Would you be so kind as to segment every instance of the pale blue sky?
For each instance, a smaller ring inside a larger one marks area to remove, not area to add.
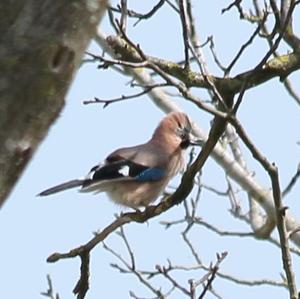
[[[80,69],[68,95],[65,108],[42,144],[0,213],[1,256],[0,261],[1,297],[6,298],[41,298],[40,292],[47,290],[46,275],[51,275],[55,289],[62,299],[72,298],[72,290],[79,276],[79,259],[62,260],[54,264],[48,264],[45,259],[54,251],[65,252],[89,240],[93,232],[108,225],[122,209],[109,201],[105,195],[80,194],[74,190],[43,198],[35,197],[38,192],[57,183],[81,176],[113,150],[118,147],[138,144],[148,139],[163,113],[146,97],[112,105],[104,109],[99,105],[84,106],[82,102],[95,96],[105,99],[136,92],[123,84],[131,80],[109,70],[98,70],[95,64],[87,64]],[[248,133],[268,159],[279,166],[281,180],[283,188],[295,172],[300,159],[300,147],[296,143],[300,138],[299,129],[300,125],[299,108],[279,83],[277,78],[264,85],[247,93],[238,114]],[[215,261],[216,252],[228,251],[229,255],[221,265],[221,271],[248,280],[266,278],[279,280],[282,271],[280,251],[270,243],[249,239],[221,238],[201,227],[193,230],[192,234],[196,249],[206,264]],[[166,231],[159,223],[160,221],[180,218],[184,212],[180,205],[146,224],[131,224],[125,227],[130,242],[136,251],[137,267],[143,269],[154,269],[156,264],[166,265],[168,257],[175,264],[186,265],[195,264],[180,235],[184,226],[172,228]],[[199,31],[203,42],[208,35],[214,35],[218,54],[226,65],[255,28],[247,23],[239,20],[235,10],[224,15],[220,15],[221,8],[227,6],[219,1],[211,1],[204,6],[199,0],[196,7]],[[146,53],[177,61],[183,58],[179,18],[166,6],[149,23],[145,22],[128,31],[133,40],[141,44]],[[121,275],[108,264],[117,262],[115,258],[104,250],[101,245],[93,250],[91,265],[91,286],[86,298],[129,298],[129,289],[142,297],[154,297],[131,275]],[[199,216],[223,229],[238,231],[249,231],[248,227],[231,217],[228,212],[229,200],[203,190],[200,206]],[[274,287],[241,287],[218,278],[214,283],[214,287],[223,298],[288,298],[285,290]],[[226,188],[223,170],[210,159],[203,169],[203,179],[205,183],[222,190]],[[233,73],[237,73],[257,63],[267,48],[262,42],[257,42],[247,51]],[[181,99],[175,100],[207,130],[211,117]],[[245,150],[247,162],[250,169],[255,171],[258,181],[265,186],[269,186],[269,178]],[[298,183],[293,193],[286,198],[286,202],[296,217],[300,219],[299,199],[300,187]],[[119,252],[125,254],[124,246],[117,234],[112,234],[106,242]],[[188,287],[188,278],[201,278],[202,272],[178,274],[182,282]],[[206,48],[205,53],[211,71],[220,74],[212,63],[211,56]],[[292,79],[299,92],[299,74],[293,74]],[[139,10],[147,11],[154,4],[150,0],[147,8],[140,4]],[[196,94],[207,100],[206,92],[195,90]],[[244,194],[239,194],[243,207],[247,206]],[[95,53],[100,51],[94,43],[89,50]],[[299,256],[294,261],[294,269],[299,269]],[[296,270],[298,286],[300,287],[300,272]],[[108,34],[108,26],[104,20],[103,27]],[[177,178],[172,185],[179,183]]]

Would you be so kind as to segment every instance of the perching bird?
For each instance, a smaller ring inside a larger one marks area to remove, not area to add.
[[[201,144],[198,140],[191,135],[191,124],[189,119],[185,113],[181,112],[172,112],[162,119],[158,126],[155,130],[151,139],[146,143],[136,146],[118,149],[110,154],[105,160],[104,164],[99,164],[92,168],[85,178],[72,180],[43,191],[37,195],[44,196],[75,187],[81,186],[80,192],[106,192],[113,201],[119,204],[136,209],[136,208],[147,205],[155,200],[163,191],[171,178],[184,168],[184,153],[188,146]]]

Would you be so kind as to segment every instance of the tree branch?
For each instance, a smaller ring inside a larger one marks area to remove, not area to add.
[[[291,73],[300,68],[300,55],[294,51],[292,53],[280,56],[269,60],[259,67],[239,74],[233,77],[223,78],[211,75],[206,77],[216,86],[218,90],[221,90],[227,93],[232,93],[234,94],[239,92],[244,84],[244,82],[251,74],[251,79],[246,89],[249,89],[259,85],[275,77],[278,77],[282,80],[286,78]],[[160,59],[152,56],[147,56],[147,61],[157,65],[160,69],[183,82],[187,87],[197,87],[209,89],[210,86],[204,76],[194,71],[185,69],[185,68],[174,62]],[[114,52],[122,56],[123,60],[130,62],[140,62],[143,60],[136,51],[131,47],[119,36],[110,36],[106,39],[110,47],[111,46]]]

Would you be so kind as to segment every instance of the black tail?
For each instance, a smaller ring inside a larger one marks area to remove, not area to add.
[[[81,180],[77,179],[76,180],[72,180],[58,185],[51,188],[45,190],[38,194],[37,196],[46,196],[52,194],[69,189],[80,186],[82,186],[82,185],[85,180]]]

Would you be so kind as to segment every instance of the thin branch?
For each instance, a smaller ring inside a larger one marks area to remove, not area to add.
[[[115,18],[113,13],[113,9],[111,8],[108,9],[108,14],[109,20],[111,25],[114,30],[115,33],[118,34],[118,27],[117,27]]]
[[[136,68],[140,68],[147,67],[147,63],[145,61],[141,62],[130,62],[122,60],[113,59],[109,59],[102,57],[104,56],[95,55],[89,52],[85,52],[86,54],[90,56],[96,61],[98,60],[99,61],[103,63],[101,64],[99,64],[98,67],[100,69],[106,69],[111,66],[115,65],[119,65],[127,67]]]
[[[208,289],[212,286],[212,282],[213,282],[219,269],[219,267],[222,262],[226,257],[227,256],[227,252],[223,252],[221,255],[217,254],[217,261],[215,265],[211,268],[210,272],[210,276],[202,292],[198,298],[199,299],[203,299]],[[196,282],[196,285],[200,283],[202,283],[202,281],[198,281],[200,282]]]
[[[131,269],[135,270],[136,266],[135,264],[135,260],[133,250],[132,250],[128,240],[125,234],[124,229],[121,225],[119,234],[122,239],[124,242],[127,250],[130,257],[131,263]]]
[[[281,281],[277,281],[268,279],[258,279],[256,280],[242,279],[229,274],[224,273],[219,271],[217,274],[217,276],[223,279],[240,285],[252,287],[255,286],[273,286],[287,288],[287,284],[285,280]],[[210,266],[209,266],[202,264],[198,264],[189,266],[179,265],[173,265],[167,269],[169,270],[167,271],[174,271],[178,270],[187,271],[191,271],[203,269],[203,270],[208,271],[210,270]],[[145,271],[144,273],[152,277],[158,274],[156,273],[158,272],[149,272]]]
[[[262,239],[257,237],[256,233],[252,232],[241,232],[227,231],[220,229],[204,220],[198,217],[194,220],[195,224],[201,225],[212,231],[220,236],[223,236],[228,237],[226,236],[235,237],[252,237],[258,240],[262,240]],[[274,245],[278,247],[280,247],[280,242],[276,239],[270,236],[268,239],[263,239],[265,241],[267,241]],[[237,217],[236,215],[234,216],[241,220],[242,220],[249,224],[250,222],[249,218],[242,217],[241,215]],[[300,252],[298,248],[290,248],[291,252],[299,256]],[[288,234],[289,238],[292,234],[299,232],[299,226],[298,228],[292,231]]]
[[[216,274],[218,277],[236,284],[250,287],[257,286],[255,287],[262,286],[273,286],[277,287],[286,288],[288,287],[285,279],[281,280],[283,281],[279,281],[268,279],[255,279],[257,280],[242,279],[229,274],[218,271]],[[196,263],[196,265],[174,265],[169,261],[168,260],[168,265],[169,266],[165,267],[165,271],[169,272],[178,271],[183,271],[188,272],[200,270],[204,270],[209,272],[211,269],[211,265],[205,265],[201,263],[201,264]],[[149,279],[154,277],[160,274],[157,270],[155,271],[140,271],[141,274],[146,275],[147,275]]]
[[[235,0],[226,7],[221,10],[221,13],[224,14],[224,13],[229,11],[232,7],[236,6],[239,10],[240,6],[240,2],[241,4],[242,0]]]
[[[187,89],[185,85],[183,85],[180,81],[179,83],[176,81],[165,72],[156,65],[151,63],[150,65],[149,63],[149,67],[156,71],[161,77],[165,79],[166,82],[170,85],[172,85],[177,88],[184,98],[195,104],[195,105],[201,109],[214,115],[214,116],[218,116],[222,118],[226,118],[226,114],[223,112],[212,107],[212,106],[205,103],[195,96]]]
[[[250,13],[250,14],[245,13],[241,5],[242,0],[235,0],[225,8],[221,10],[221,12],[222,14],[229,11],[232,7],[236,7],[237,10],[239,14],[240,19],[250,21],[248,22],[254,23],[258,23],[260,20],[260,18],[255,16],[254,15]]]
[[[185,69],[189,69],[189,31],[189,26],[186,15],[187,14],[186,9],[186,0],[179,0],[180,16],[182,27],[183,37],[184,45],[185,61],[185,65],[184,67]]]
[[[127,24],[127,17],[128,13],[127,8],[127,0],[121,0],[121,5],[120,9],[121,13],[120,22],[120,26],[124,32],[126,32]]]
[[[127,15],[131,18],[135,18],[139,19],[132,25],[135,26],[140,22],[143,20],[149,19],[150,18],[163,6],[165,2],[168,2],[165,0],[160,0],[149,12],[142,14],[144,13],[140,13],[133,10],[127,9]],[[116,8],[111,7],[111,11],[112,10],[118,13],[121,13],[120,7]]]
[[[266,12],[263,17],[262,22],[260,22],[256,29],[253,33],[249,38],[248,41],[241,46],[240,49],[229,65],[225,70],[224,73],[224,77],[227,77],[230,72],[245,50],[249,45],[251,45],[256,36],[258,35],[264,23],[266,22],[268,14]]]
[[[41,292],[41,296],[42,295],[51,299],[59,299],[59,294],[57,293],[55,293],[52,282],[50,275],[48,274],[47,276],[48,288],[47,292]]]
[[[190,40],[189,47],[199,67],[202,76],[204,80],[208,86],[208,92],[218,108],[222,110],[226,111],[231,104],[225,102],[221,93],[218,89],[210,73],[202,51],[202,47],[199,34],[197,32],[194,15],[193,14],[191,1],[187,0],[187,12],[186,17],[188,21],[189,26],[189,36]]]
[[[124,39],[129,45],[134,50],[137,61],[143,61],[136,63],[129,63],[133,66],[138,67],[147,67],[153,70],[158,74],[165,80],[167,84],[176,87],[182,95],[182,96],[195,104],[200,108],[216,116],[220,116],[221,118],[225,118],[226,114],[220,111],[205,103],[198,98],[194,96],[182,82],[178,82],[173,78],[158,65],[155,60],[153,61],[150,57],[146,56],[140,48],[139,45],[135,45],[128,37],[125,32],[124,33],[119,25],[119,29]],[[112,60],[105,59],[102,57],[98,58],[104,62],[105,67],[107,67],[107,64],[111,64],[113,63],[121,65],[128,66],[128,64],[126,61]],[[217,90],[215,90],[215,93],[223,104],[223,106],[226,105],[223,100],[221,96]],[[95,55],[91,54],[91,56],[98,57]],[[211,82],[213,88],[215,87]],[[113,38],[111,37],[111,43]]]
[[[104,248],[110,252],[119,260],[125,265],[126,269],[121,267],[116,264],[112,264],[111,267],[118,269],[122,273],[126,274],[131,273],[135,274],[143,284],[152,290],[152,291],[158,296],[154,298],[163,298],[167,297],[167,294],[171,292],[176,288],[183,292],[183,293],[192,297],[191,285],[191,281],[193,282],[195,288],[207,280],[209,281],[213,271],[215,271],[215,274],[221,278],[243,285],[250,286],[269,285],[273,286],[286,287],[286,283],[266,279],[256,280],[243,280],[232,276],[227,274],[222,273],[218,271],[211,266],[206,266],[202,264],[198,264],[194,266],[185,266],[173,265],[169,260],[167,266],[161,266],[157,265],[154,271],[148,271],[138,270],[129,263],[119,254],[105,244],[104,243]],[[190,291],[180,285],[169,273],[176,270],[187,271],[200,270],[198,269],[202,269],[209,272],[196,282],[189,279]],[[160,290],[158,290],[150,284],[148,280],[160,274],[169,280],[173,286],[168,292],[163,295],[166,297],[159,297],[160,295],[163,296]],[[225,253],[218,257],[218,262],[226,257],[226,253]],[[132,253],[128,240],[126,246]],[[207,290],[210,290],[211,284],[206,284]],[[125,242],[123,233],[121,236],[124,242]],[[144,276],[148,276],[148,279],[145,279]],[[137,295],[133,297],[138,298]]]
[[[279,34],[279,35],[269,50],[257,65],[247,76],[245,81],[244,82],[240,91],[239,96],[233,109],[233,113],[235,114],[236,113],[238,108],[241,103],[242,99],[247,88],[250,83],[252,78],[257,71],[263,68],[270,56],[275,52],[279,45],[284,35],[285,28],[288,26],[289,20],[295,7],[295,4],[290,6],[289,11],[288,9],[287,17],[284,24],[283,29]]]
[[[109,105],[115,103],[131,99],[134,99],[146,94],[150,91],[155,88],[160,87],[168,86],[168,85],[164,83],[165,84],[157,84],[152,86],[148,86],[144,88],[145,89],[140,92],[135,94],[129,95],[122,95],[119,97],[112,99],[107,99],[107,100],[96,98],[98,97],[94,97],[94,100],[85,100],[84,99],[83,104],[87,105],[88,104],[103,104],[103,108],[105,108]]]
[[[300,104],[300,97],[294,89],[289,79],[287,77],[283,82],[284,85],[287,91],[291,97],[295,100],[298,105]],[[264,35],[269,45],[269,47],[272,47],[273,43],[273,34],[270,34],[266,25],[267,24],[263,24],[262,29]],[[280,17],[276,2],[272,0],[270,2],[276,21],[277,24],[280,24]],[[255,0],[254,3],[255,8],[256,12],[256,15],[259,16],[260,14],[260,10],[257,2]],[[276,52],[278,51],[274,51],[274,57],[279,57],[280,55]]]
[[[209,223],[198,217],[197,216],[194,220],[194,223],[200,225],[201,225],[212,231],[220,236],[240,237],[255,237],[255,234],[252,232],[240,232],[228,231],[222,230]]]
[[[297,181],[300,177],[300,164],[299,162],[296,173],[295,174],[290,181],[286,187],[283,191],[282,193],[282,197],[284,197],[290,192],[297,182]]]
[[[215,296],[215,298],[219,299],[223,299],[223,297],[218,294],[215,289],[211,286],[209,290],[210,293],[214,296]]]
[[[154,298],[165,299],[165,297],[160,290],[156,289],[149,281],[144,278],[140,271],[136,270],[134,256],[131,257],[131,262],[134,261],[132,262],[134,263],[130,264],[119,254],[103,242],[103,248],[115,256],[118,260],[122,262],[123,264],[127,269],[127,271],[116,264],[111,264],[112,267],[117,269],[122,273],[131,273],[135,275],[143,285],[145,285],[156,297]],[[131,252],[132,252],[128,242],[127,242],[126,246],[130,253]],[[123,240],[124,242],[124,234],[121,236]]]
[[[181,291],[184,295],[188,295],[189,297],[190,293],[189,290],[179,284],[169,273],[168,268],[164,267],[162,267],[159,265],[157,265],[156,268],[157,272],[161,274],[177,289]]]
[[[202,50],[203,46],[209,42],[209,38],[203,43],[201,43],[201,40],[199,35],[197,31],[197,27],[195,23],[196,21],[194,17],[193,12],[191,0],[186,0],[187,2],[187,12],[186,17],[188,21],[189,27],[189,37],[191,44],[191,48],[193,49],[194,53],[194,57],[199,66],[200,70],[202,74],[207,76],[208,74],[208,69],[206,61],[205,60]]]
[[[243,154],[239,144],[239,140],[238,135],[237,135],[235,130],[232,125],[229,124],[226,129],[225,133],[232,153],[235,159],[243,169],[247,172],[248,172],[246,162],[243,156]]]
[[[233,186],[228,176],[226,175],[225,177],[227,182],[228,188],[227,192],[230,202],[231,206],[231,210],[234,216],[241,213],[241,208],[239,200],[237,198],[236,193],[238,192],[234,191],[234,190]]]
[[[216,52],[215,47],[213,36],[212,36],[208,37],[208,38],[210,50],[212,54],[214,60],[217,66],[224,72],[225,72],[226,68],[221,62],[218,57]]]
[[[187,245],[191,252],[194,258],[198,265],[202,265],[202,263],[201,259],[198,254],[193,245],[189,239],[188,237],[188,233],[192,226],[191,222],[190,224],[188,224],[185,230],[181,233],[183,239]]]
[[[283,83],[289,95],[295,100],[298,105],[300,105],[300,95],[298,94],[297,93],[294,89],[292,85],[292,84],[288,78],[286,78]]]

